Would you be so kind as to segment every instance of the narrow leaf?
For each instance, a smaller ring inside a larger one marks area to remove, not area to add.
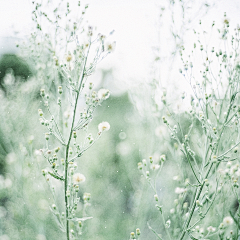
[[[58,176],[48,171],[49,174],[53,177],[59,180],[64,181],[64,178],[60,176]]]

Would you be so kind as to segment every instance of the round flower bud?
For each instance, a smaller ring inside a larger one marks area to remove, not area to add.
[[[202,205],[198,199],[196,202],[196,204],[198,207],[202,207]]]
[[[234,153],[237,153],[238,151],[238,147],[235,147],[234,149]]]
[[[43,98],[45,95],[45,90],[43,89],[40,90],[40,94]]]
[[[45,133],[45,139],[48,140],[49,140],[49,133]]]
[[[141,233],[139,228],[137,228],[136,231],[136,235],[138,235],[138,237]]]
[[[68,189],[66,192],[66,196],[69,197],[70,197],[70,191]]]
[[[39,120],[42,126],[43,125],[44,125],[45,122],[44,121],[41,117]]]
[[[165,123],[166,125],[167,121],[165,117],[164,115],[162,118],[164,123]]]
[[[209,183],[208,179],[205,179],[204,181],[207,187],[208,185],[209,187]]]
[[[80,221],[78,221],[78,224],[81,229],[82,226],[82,222]]]
[[[77,136],[76,131],[74,131],[73,134],[73,138],[75,138],[76,140]]]
[[[147,164],[146,160],[144,159],[143,158],[142,162],[145,167]]]
[[[59,152],[60,148],[61,147],[57,147],[56,149],[55,147],[55,151],[56,153]]]
[[[47,173],[47,170],[46,169],[42,169],[42,173],[44,177]]]
[[[138,165],[138,169],[141,170],[142,170],[142,162],[139,162]]]
[[[58,89],[59,94],[62,94],[63,93],[62,86],[59,86]]]
[[[136,233],[132,232],[130,234],[131,239],[135,239],[135,234]]]
[[[56,205],[54,204],[52,204],[52,207],[55,211],[56,209]]]
[[[40,116],[44,116],[43,115],[42,109],[38,109],[38,112]]]
[[[160,156],[160,158],[162,162],[166,161],[166,157],[164,153],[163,155]]]
[[[155,201],[156,201],[160,200],[158,199],[158,195],[156,193],[154,196]]]
[[[53,161],[57,161],[57,159],[58,159],[56,154],[54,154],[53,157]]]
[[[217,162],[217,156],[215,155],[213,156],[212,157],[212,162],[215,163]]]
[[[91,81],[89,84],[89,90],[92,90],[93,86],[93,83]]]

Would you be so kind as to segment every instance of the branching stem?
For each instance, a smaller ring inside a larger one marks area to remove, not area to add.
[[[70,238],[69,233],[70,235],[69,228],[69,221],[68,216],[69,218],[68,203],[67,189],[68,185],[68,166],[69,150],[73,132],[76,114],[77,110],[77,106],[78,100],[80,93],[80,88],[81,90],[83,80],[85,76],[85,71],[87,59],[90,47],[90,45],[89,45],[87,54],[85,60],[82,72],[80,79],[78,90],[76,93],[75,103],[74,106],[74,110],[71,128],[70,132],[66,149],[65,168],[65,176],[64,189],[65,199],[66,217],[66,230],[67,240],[71,239]]]

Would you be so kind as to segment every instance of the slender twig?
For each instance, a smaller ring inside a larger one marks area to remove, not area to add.
[[[67,194],[68,180],[68,163],[70,142],[71,142],[73,132],[75,120],[78,100],[80,93],[80,88],[81,90],[83,80],[85,75],[84,74],[85,69],[88,55],[89,51],[90,45],[89,45],[83,68],[82,73],[80,79],[78,90],[76,94],[74,109],[73,117],[72,122],[71,128],[70,132],[66,149],[65,168],[65,185],[64,183],[65,199],[66,217],[66,228],[67,240],[71,239],[70,238],[69,233],[69,222],[68,215],[69,217],[68,200]]]

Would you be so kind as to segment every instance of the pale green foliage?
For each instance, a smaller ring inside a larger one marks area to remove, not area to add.
[[[168,96],[167,89],[162,92],[163,112],[168,115],[161,118],[168,129],[172,140],[165,139],[166,148],[163,153],[168,157],[150,157],[147,161],[143,160],[137,165],[153,190],[154,199],[162,221],[162,227],[148,226],[159,239],[233,239],[237,240],[240,232],[240,211],[239,204],[240,200],[238,179],[240,170],[238,145],[240,144],[239,137],[239,78],[240,74],[239,67],[239,27],[234,29],[232,36],[229,32],[229,22],[225,16],[222,29],[215,29],[213,23],[211,32],[217,31],[220,35],[220,49],[204,45],[199,39],[197,44],[193,44],[194,49],[188,52],[183,45],[179,51],[183,67],[180,72],[191,86],[191,97],[187,99],[183,95],[182,100],[186,107],[190,100],[188,110],[180,114],[171,109],[172,104]],[[172,178],[176,183],[165,188],[165,195],[159,198],[163,185],[160,178],[161,173],[168,183]],[[198,63],[199,55],[203,60],[201,67],[194,68]],[[163,166],[165,159],[168,164],[165,171]],[[160,139],[165,136],[160,134]],[[167,177],[165,172],[169,172]],[[178,174],[173,176],[174,172]]]

